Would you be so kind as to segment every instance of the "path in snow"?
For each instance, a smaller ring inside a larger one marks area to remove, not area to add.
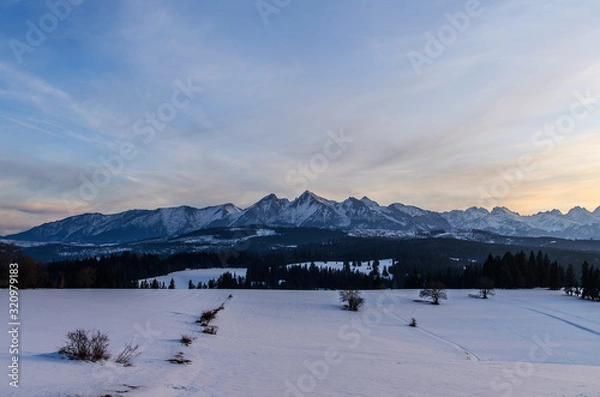
[[[555,319],[579,329],[600,337],[600,331],[597,331],[580,324],[574,322],[562,317],[537,309],[532,308],[526,305],[519,305],[521,308]],[[586,318],[568,313],[541,305],[538,305],[538,307],[543,307],[549,310],[566,315],[579,318],[583,320],[588,320]],[[530,303],[521,300],[515,299],[509,299],[516,302],[525,303]],[[585,301],[581,303],[586,303]]]
[[[443,337],[433,332],[423,328],[417,325],[416,329],[436,339],[448,344],[454,348],[462,353],[465,353],[467,357],[466,360],[471,360],[470,357],[471,356],[475,357],[476,361],[481,361],[480,357],[473,351],[465,347],[460,344],[450,340],[450,339]],[[388,310],[385,310],[385,313],[400,320],[405,324],[409,324],[408,320]]]

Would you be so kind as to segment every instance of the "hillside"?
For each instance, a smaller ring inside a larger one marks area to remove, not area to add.
[[[203,334],[194,322],[202,311],[217,307],[230,292],[210,290],[33,290],[22,292],[23,321],[20,360],[23,374],[20,389],[14,390],[2,381],[0,392],[3,396],[151,396],[319,396],[457,396],[599,397],[600,321],[594,314],[599,304],[544,290],[502,291],[488,301],[469,298],[466,291],[449,291],[449,299],[438,306],[413,301],[419,293],[413,290],[364,292],[367,302],[362,312],[355,313],[342,310],[335,291],[231,291],[233,295],[214,321],[219,328],[217,336]],[[113,352],[118,352],[129,341],[139,344],[142,353],[128,369],[113,363],[95,364],[63,360],[56,354],[67,332],[76,328],[101,329],[109,334]],[[188,365],[176,365],[165,361],[181,351],[192,362]],[[181,345],[178,340],[184,333],[196,338],[189,348]],[[406,326],[412,316],[417,319],[418,328]],[[0,355],[1,361],[7,363],[8,353],[5,349]]]

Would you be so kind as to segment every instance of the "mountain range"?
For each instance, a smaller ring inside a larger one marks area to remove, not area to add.
[[[319,228],[361,233],[391,231],[394,235],[407,237],[423,234],[438,234],[466,232],[477,230],[506,236],[525,237],[552,237],[568,239],[600,239],[600,207],[592,212],[580,207],[575,207],[565,214],[555,210],[524,216],[503,207],[497,207],[490,211],[484,208],[473,207],[468,209],[437,212],[397,203],[386,206],[382,206],[366,197],[359,199],[351,197],[341,202],[326,199],[307,191],[292,201],[270,194],[246,209],[242,209],[230,203],[202,208],[183,206],[150,210],[132,210],[110,215],[91,213],[69,217],[62,220],[43,224],[24,232],[4,237],[9,240],[39,242],[86,243],[95,244],[132,242],[151,239],[169,238],[208,228],[236,228],[250,226],[298,228]]]

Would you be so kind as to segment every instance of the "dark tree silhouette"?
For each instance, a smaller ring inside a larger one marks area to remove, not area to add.
[[[573,295],[577,289],[578,288],[578,284],[573,265],[569,263],[565,276],[564,285],[564,289],[565,293],[569,295]]]
[[[439,299],[447,299],[447,295],[445,290],[445,286],[442,282],[433,281],[428,283],[426,288],[420,291],[419,297],[425,297],[432,300],[432,304],[439,305]]]
[[[495,295],[494,288],[494,280],[488,277],[481,277],[478,281],[479,294],[482,299],[487,299],[489,295],[490,296],[491,296]]]

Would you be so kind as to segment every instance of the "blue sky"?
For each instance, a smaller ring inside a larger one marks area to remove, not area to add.
[[[565,211],[578,204],[592,210],[600,204],[600,137],[598,133],[600,110],[600,4],[596,1],[454,1],[285,0],[187,1],[54,1],[0,0],[0,235],[20,231],[41,223],[88,211],[111,213],[134,208],[152,208],[185,204],[201,207],[230,201],[244,208],[271,192],[292,199],[307,189],[334,200],[366,195],[382,204],[401,202],[435,210],[499,205],[525,214],[556,208]]]

